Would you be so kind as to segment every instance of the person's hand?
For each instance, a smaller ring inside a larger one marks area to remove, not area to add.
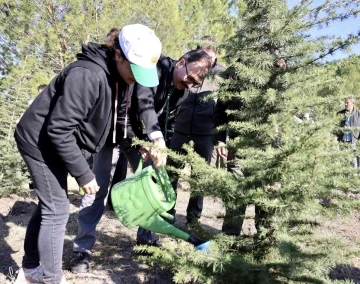
[[[144,161],[148,161],[146,160],[150,159],[149,150],[150,152],[150,147],[142,146],[139,151],[140,151],[141,156]]]
[[[280,58],[278,59],[277,59],[276,63],[275,63],[278,68],[282,70],[285,70],[287,66],[286,63],[286,61],[284,59]]]
[[[160,150],[165,149],[166,149],[166,145],[164,139],[162,138],[158,138],[153,140],[153,143],[155,147],[151,147],[149,151],[149,154],[155,166],[160,167],[158,166],[164,165],[166,164],[167,154]]]
[[[223,160],[227,159],[228,152],[226,146],[227,145],[223,142],[218,142],[217,151],[218,156]]]
[[[85,194],[91,195],[94,194],[99,191],[99,187],[97,183],[95,178],[87,184],[82,187],[83,190]]]

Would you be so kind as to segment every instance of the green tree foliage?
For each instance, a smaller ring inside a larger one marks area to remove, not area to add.
[[[193,280],[198,283],[329,283],[327,276],[331,266],[346,260],[353,252],[346,250],[346,245],[335,240],[315,233],[325,219],[335,215],[348,213],[359,204],[348,195],[349,191],[359,188],[359,182],[352,164],[353,150],[345,145],[339,145],[334,136],[339,120],[336,116],[340,93],[344,84],[335,68],[328,68],[324,60],[339,50],[345,49],[358,40],[358,35],[349,35],[345,38],[310,38],[309,29],[338,20],[343,20],[360,12],[356,1],[327,1],[317,6],[311,1],[302,1],[292,9],[287,8],[286,1],[274,0],[263,1],[250,0],[245,2],[247,11],[238,19],[236,35],[230,38],[225,47],[232,79],[223,81],[220,89],[218,102],[226,104],[235,101],[241,101],[242,107],[227,112],[236,120],[221,128],[230,134],[229,149],[236,152],[236,163],[240,165],[244,176],[237,179],[229,173],[209,167],[187,146],[188,156],[184,158],[172,154],[173,158],[191,164],[193,177],[188,178],[192,191],[206,196],[219,197],[230,207],[254,204],[259,211],[255,218],[258,231],[254,237],[244,236],[235,239],[221,235],[213,236],[212,250],[208,253],[197,252],[181,245],[161,251],[153,247],[154,256],[145,260],[173,269],[176,283]],[[304,113],[311,113],[314,119],[313,124],[301,120]],[[279,67],[280,59],[285,60],[287,68]]]
[[[360,98],[360,83],[359,79],[360,71],[360,56],[356,55],[353,55],[343,60],[342,60],[336,64],[337,70],[337,74],[343,78],[343,83],[342,94],[346,97],[351,95],[358,99]]]

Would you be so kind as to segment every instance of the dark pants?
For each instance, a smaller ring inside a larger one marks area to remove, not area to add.
[[[112,181],[112,183],[110,187],[110,191],[108,195],[108,199],[107,203],[111,211],[113,208],[111,196],[111,190],[114,185],[126,179],[128,164],[127,166],[128,162],[126,157],[121,151],[116,165],[116,166],[114,174]]]
[[[39,203],[28,224],[24,244],[24,248],[25,254],[23,259],[22,266],[29,269],[42,265],[44,276],[44,282],[55,284],[60,283],[62,278],[62,258],[66,224],[68,220],[70,209],[67,190],[67,171],[64,166],[60,164],[56,165],[50,163],[38,161],[23,153],[21,154],[28,168],[37,195],[39,199]]]
[[[131,146],[132,140],[130,139],[125,139],[120,142],[118,146],[112,145],[104,145],[102,149],[96,154],[94,156],[93,171],[96,177],[97,182],[100,188],[98,192],[94,195],[89,195],[85,194],[82,199],[82,202],[78,216],[79,228],[78,234],[74,240],[74,246],[73,250],[76,252],[86,252],[90,254],[96,240],[96,227],[102,217],[107,201],[107,199],[114,174],[119,158],[120,152],[124,154],[133,170],[135,171],[140,161],[140,154],[137,148]]]
[[[232,206],[225,204],[225,211],[226,211],[223,223],[222,230],[225,234],[230,235],[236,236],[240,235],[244,219],[245,219],[245,213],[247,206],[246,204],[240,205],[232,205]],[[258,233],[261,227],[268,227],[266,216],[267,217],[266,212],[262,210],[262,208],[258,206],[255,206],[255,226]],[[240,166],[235,164],[228,160],[227,168],[229,172],[234,173],[235,177],[240,178],[244,176],[241,170]]]
[[[174,132],[171,141],[170,145],[170,149],[185,155],[185,152],[182,148],[183,145],[188,143],[192,140],[194,143],[194,151],[202,157],[210,164],[213,150],[214,146],[213,141],[213,135],[186,135],[178,132]],[[186,219],[190,222],[196,219],[199,219],[201,215],[203,207],[203,196],[196,196],[192,195],[189,200]],[[172,184],[175,191],[177,187],[178,177],[170,174],[170,178],[172,179]],[[169,165],[177,166],[173,161],[169,160]]]

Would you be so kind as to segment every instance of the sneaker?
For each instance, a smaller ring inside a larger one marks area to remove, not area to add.
[[[18,270],[16,279],[14,283],[17,284],[27,284],[44,283],[43,280],[43,274],[42,267],[39,265],[38,267],[31,269],[21,268]]]
[[[91,256],[89,253],[83,252],[74,252],[75,255],[71,265],[71,271],[74,273],[88,273],[90,270],[90,262]]]

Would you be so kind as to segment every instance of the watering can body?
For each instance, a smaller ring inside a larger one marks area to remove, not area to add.
[[[182,239],[187,241],[190,235],[182,231],[167,222],[164,218],[171,219],[174,217],[166,212],[175,206],[176,199],[176,195],[173,189],[167,173],[163,165],[158,170],[151,166],[142,169],[142,163],[141,161],[134,175],[114,185],[111,191],[111,196],[115,213],[123,225],[129,228],[137,226],[148,230]]]

